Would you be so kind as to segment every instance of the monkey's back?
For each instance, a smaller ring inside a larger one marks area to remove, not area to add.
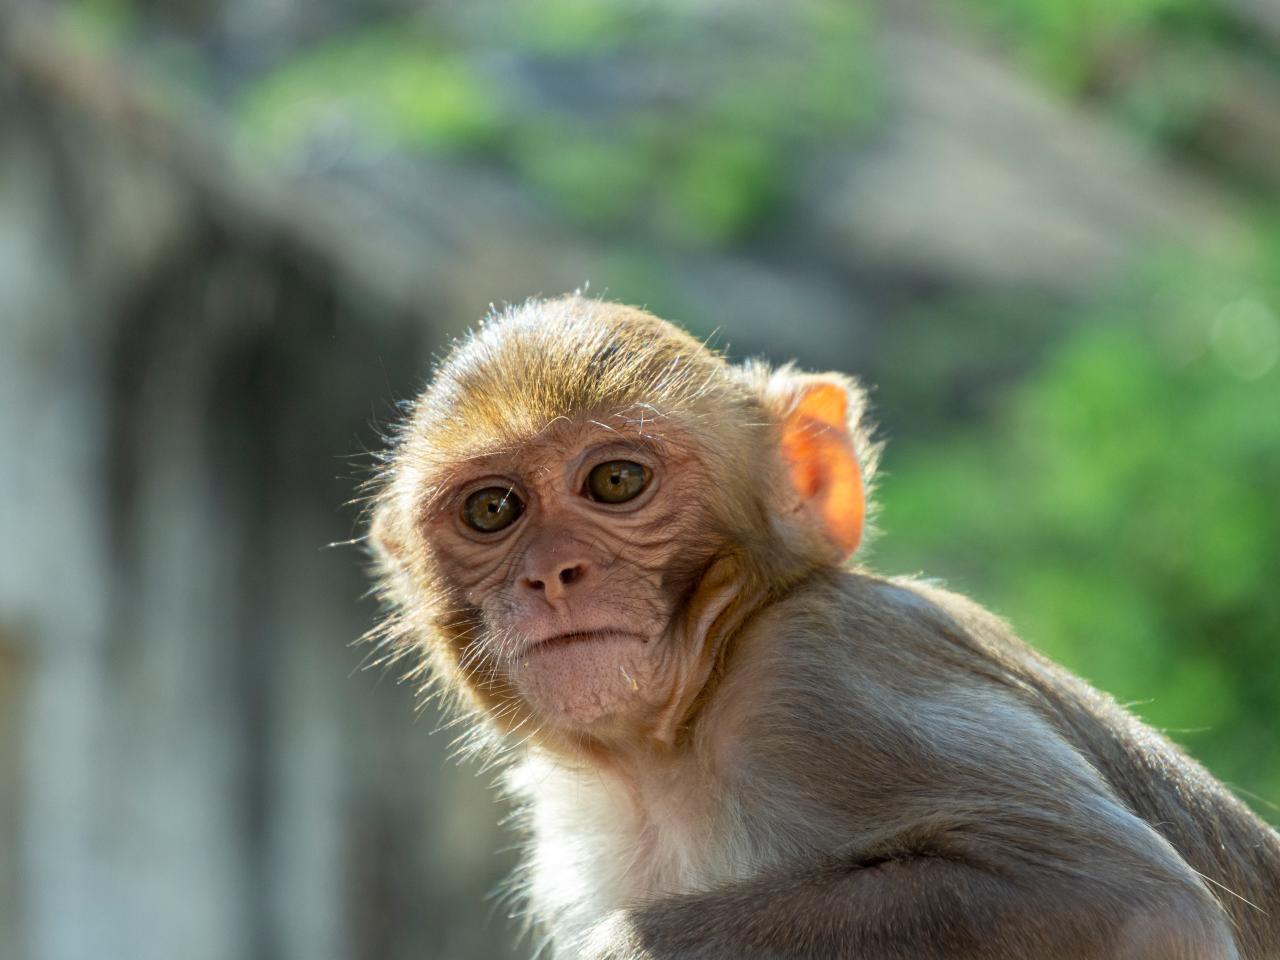
[[[1116,701],[1027,645],[1000,619],[968,599],[927,584],[910,581],[880,581],[893,590],[907,589],[933,606],[940,617],[933,626],[941,648],[955,647],[974,658],[973,669],[989,670],[1059,731],[1100,773],[1122,803],[1164,837],[1204,880],[1230,916],[1245,958],[1280,958],[1280,836],[1196,761],[1161,734],[1126,711]],[[932,616],[921,609],[916,616]]]

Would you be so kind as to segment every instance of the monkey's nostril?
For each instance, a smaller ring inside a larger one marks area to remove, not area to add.
[[[521,577],[521,583],[530,590],[540,593],[544,593],[550,598],[555,598],[563,595],[563,588],[582,579],[586,572],[584,565],[576,564],[555,571],[555,580],[538,579],[531,577]]]

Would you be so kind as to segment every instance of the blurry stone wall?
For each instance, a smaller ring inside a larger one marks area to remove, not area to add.
[[[265,194],[262,202],[188,154],[196,148],[131,105],[128,86],[98,64],[57,60],[65,74],[8,76],[0,137],[0,443],[5,447],[0,502],[7,541],[0,582],[0,956],[7,958],[485,957],[503,955],[509,930],[487,920],[486,896],[507,869],[496,809],[483,779],[449,764],[447,736],[430,737],[435,718],[415,715],[411,692],[383,670],[359,671],[368,651],[353,646],[373,613],[357,548],[326,546],[357,534],[357,510],[349,505],[393,396],[408,392],[438,334],[430,304],[382,296],[331,248],[311,243]]]

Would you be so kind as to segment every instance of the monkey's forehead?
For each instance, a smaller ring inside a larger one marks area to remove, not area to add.
[[[455,442],[449,442],[438,430],[433,437],[429,428],[423,435],[427,441],[414,451],[425,467],[443,476],[505,469],[532,471],[552,468],[594,447],[609,446],[645,452],[668,458],[683,458],[696,447],[692,425],[681,416],[663,413],[650,404],[640,402],[617,408],[577,411],[554,416],[539,424],[519,424],[508,420],[481,431],[473,421],[468,430],[447,435]]]
[[[439,448],[462,452],[472,445],[512,447],[532,442],[563,423],[594,419],[616,426],[644,425],[666,419],[694,420],[708,416],[710,406],[742,403],[747,395],[725,359],[683,331],[641,310],[571,296],[562,300],[527,304],[485,325],[456,346],[439,367],[432,382],[418,402],[414,430],[432,437]]]

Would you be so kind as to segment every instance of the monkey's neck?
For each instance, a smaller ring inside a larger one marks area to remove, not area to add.
[[[664,752],[677,750],[688,742],[703,707],[714,699],[715,692],[729,670],[739,637],[773,606],[789,599],[817,580],[827,581],[840,574],[841,570],[817,565],[800,565],[781,584],[776,575],[765,578],[745,555],[733,553],[718,556],[709,563],[688,605],[688,613],[674,641],[700,652],[678,684],[684,695],[674,699],[659,717],[650,733],[652,744]]]

